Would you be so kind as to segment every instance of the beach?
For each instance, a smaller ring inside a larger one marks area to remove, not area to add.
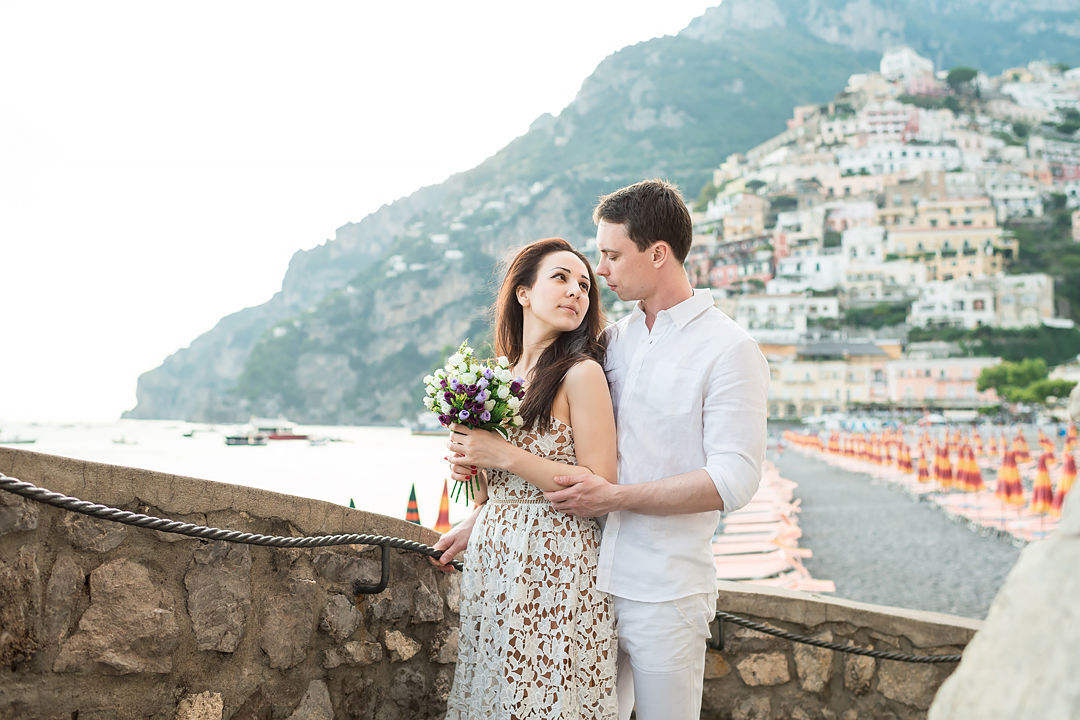
[[[804,564],[813,577],[835,581],[835,596],[863,602],[954,614],[974,618],[984,618],[994,597],[1021,552],[1005,539],[980,536],[928,503],[918,501],[897,488],[863,475],[834,468],[819,460],[793,452],[769,451],[782,476],[797,481],[796,497],[801,499],[799,522],[803,534],[799,544],[814,551]]]

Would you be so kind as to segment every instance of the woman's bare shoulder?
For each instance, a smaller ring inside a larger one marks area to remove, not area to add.
[[[602,383],[606,389],[606,377],[604,369],[595,359],[585,358],[573,365],[567,372],[564,378],[564,383],[569,391]]]

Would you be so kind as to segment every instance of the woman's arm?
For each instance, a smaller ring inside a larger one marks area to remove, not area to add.
[[[562,382],[570,410],[570,424],[573,429],[577,465],[572,465],[542,458],[510,443],[494,432],[472,430],[453,425],[455,432],[449,445],[450,449],[462,455],[453,459],[455,480],[465,466],[503,468],[519,476],[542,490],[549,491],[562,488],[552,480],[557,476],[581,474],[595,474],[615,483],[617,469],[614,416],[604,370],[596,361],[588,360],[571,367]]]

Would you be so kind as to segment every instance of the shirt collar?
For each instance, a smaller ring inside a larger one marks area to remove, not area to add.
[[[691,297],[668,309],[661,311],[657,314],[658,318],[665,315],[678,327],[682,330],[692,320],[709,308],[715,305],[710,289],[695,289]],[[631,322],[638,322],[640,317],[640,321],[644,322],[644,311],[639,301],[632,312]]]

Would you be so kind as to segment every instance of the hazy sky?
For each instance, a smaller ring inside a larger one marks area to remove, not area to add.
[[[503,2],[313,3],[245,2],[0,2],[0,423],[24,420],[110,420],[135,404],[136,378],[235,310],[265,302],[278,289],[292,253],[332,238],[334,229],[402,196],[474,166],[525,131],[537,115],[562,111],[601,59],[627,45],[680,30],[718,0],[668,0],[660,4],[608,0],[520,4]]]

